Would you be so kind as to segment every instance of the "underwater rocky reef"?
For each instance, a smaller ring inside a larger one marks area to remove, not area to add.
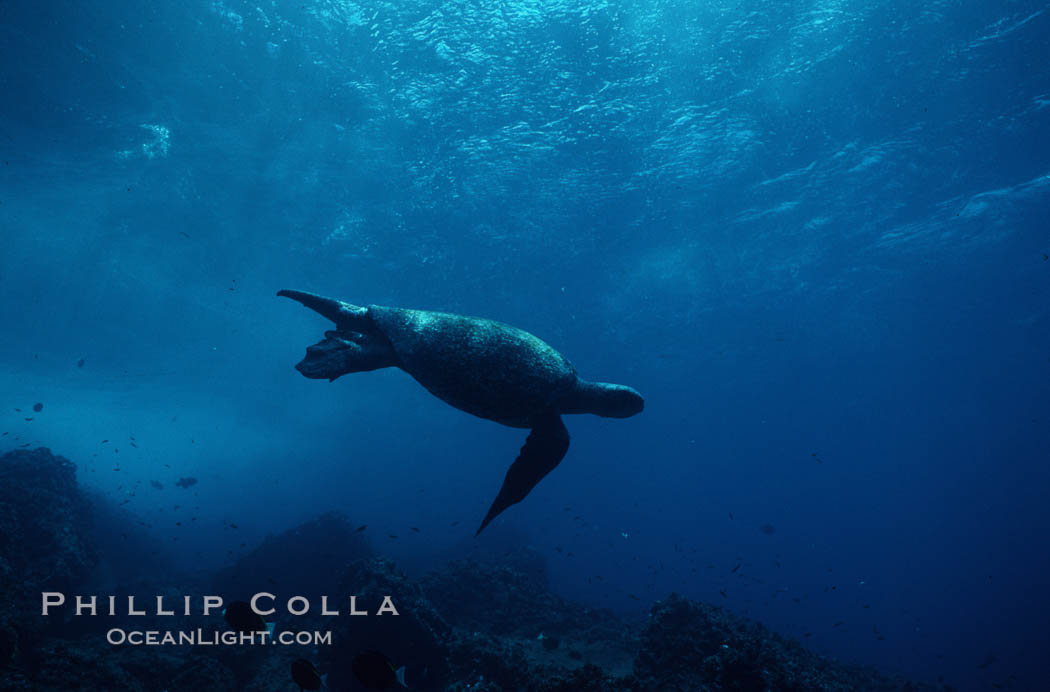
[[[567,602],[549,590],[541,577],[518,569],[515,560],[492,562],[457,560],[414,580],[377,552],[345,516],[328,514],[265,540],[214,574],[186,576],[152,556],[148,536],[104,498],[79,488],[74,464],[44,448],[11,451],[0,459],[0,690],[175,692],[285,692],[299,689],[288,674],[293,659],[308,658],[326,675],[329,690],[361,690],[350,663],[364,648],[381,651],[404,670],[410,690],[580,692],[689,691],[946,690],[950,687],[909,682],[827,659],[728,611],[674,595],[653,604],[645,621],[628,623],[613,613]],[[118,626],[146,630],[198,630],[209,635],[228,630],[222,619],[194,605],[189,615],[165,619],[152,609],[158,595],[178,611],[185,595],[218,594],[228,602],[262,592],[301,595],[312,603],[308,613],[296,616],[279,606],[270,620],[278,631],[332,631],[330,646],[112,646],[105,631]],[[117,593],[122,601],[134,594],[148,614],[75,618],[68,603],[44,618],[39,609],[41,593]],[[349,595],[356,596],[356,607],[374,612],[387,594],[393,596],[399,614],[358,617],[347,614]],[[317,603],[326,594],[339,616],[323,615]],[[123,569],[130,563],[150,563],[154,569],[136,572]],[[130,576],[119,584],[111,580],[115,572]],[[123,536],[120,544],[106,539],[116,531]]]

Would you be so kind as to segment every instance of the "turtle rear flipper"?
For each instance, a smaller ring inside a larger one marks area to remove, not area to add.
[[[541,418],[533,427],[517,458],[507,471],[502,487],[475,535],[476,538],[492,520],[510,506],[523,500],[534,487],[551,471],[558,465],[568,450],[570,437],[558,413],[549,413]]]

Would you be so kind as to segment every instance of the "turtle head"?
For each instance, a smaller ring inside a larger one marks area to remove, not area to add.
[[[345,374],[367,371],[396,365],[396,357],[389,341],[374,325],[368,315],[368,309],[303,291],[282,290],[277,295],[293,299],[335,323],[336,330],[326,331],[324,340],[308,347],[305,357],[295,367],[305,378],[333,380]]]
[[[575,389],[568,395],[561,408],[561,413],[590,413],[604,417],[625,418],[636,415],[644,409],[644,399],[636,390],[628,386],[598,382],[591,382],[579,379]]]
[[[313,379],[326,379],[332,381],[345,374],[375,370],[391,366],[396,364],[396,358],[388,340],[379,333],[364,334],[345,330],[325,331],[325,339],[308,347],[305,357],[295,367],[303,376]]]
[[[313,379],[326,379],[332,381],[345,374],[356,371],[352,364],[355,359],[355,353],[360,350],[351,339],[349,334],[345,334],[338,331],[326,331],[324,340],[312,345],[307,348],[305,357],[295,367],[303,376]]]

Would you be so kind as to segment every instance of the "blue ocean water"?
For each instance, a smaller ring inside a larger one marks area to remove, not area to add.
[[[554,589],[572,599],[638,614],[673,591],[753,617],[823,654],[966,690],[1046,686],[1050,510],[1047,431],[1050,420],[1050,6],[1045,2],[641,2],[225,1],[80,3],[0,2],[0,423],[18,442],[48,446],[79,464],[79,479],[147,518],[185,564],[220,565],[245,544],[334,508],[373,528],[382,551],[415,568],[515,534],[546,557]],[[585,378],[633,385],[647,398],[644,414],[624,420],[568,416],[572,445],[562,465],[475,541],[472,535],[526,435],[452,410],[395,369],[351,375],[330,384],[302,378],[292,367],[327,328],[321,318],[274,294],[281,288],[309,290],[357,303],[433,309],[494,318],[529,330],[566,354]],[[195,477],[196,526],[174,526],[170,508],[190,496],[176,481]]]

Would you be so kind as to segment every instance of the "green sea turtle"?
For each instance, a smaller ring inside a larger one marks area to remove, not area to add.
[[[325,339],[307,348],[306,357],[294,367],[307,378],[334,380],[345,374],[397,366],[406,372],[431,393],[456,408],[488,420],[531,431],[515,462],[510,466],[500,490],[475,536],[506,508],[524,499],[534,486],[560,463],[569,446],[569,436],[560,415],[590,413],[605,417],[626,418],[640,413],[645,405],[642,396],[630,386],[584,381],[565,357],[531,333],[493,320],[437,312],[377,306],[363,307],[301,291],[282,290],[276,295],[292,298],[332,321],[337,329],[325,332]]]

